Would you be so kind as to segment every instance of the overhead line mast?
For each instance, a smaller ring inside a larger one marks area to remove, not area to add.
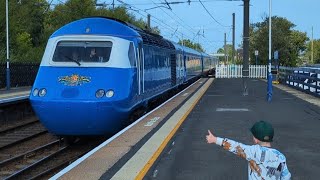
[[[235,59],[234,61],[235,53],[235,13],[233,13],[232,16],[233,17],[232,20],[232,64],[235,64]]]
[[[244,17],[243,40],[243,71],[242,69],[243,77],[243,95],[246,96],[249,94],[248,91],[248,85],[247,83],[249,75],[249,1],[251,0],[243,0],[244,2]]]

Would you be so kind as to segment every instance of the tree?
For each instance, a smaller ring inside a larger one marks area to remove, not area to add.
[[[44,28],[43,21],[44,23],[44,14],[43,16],[44,8],[49,4],[44,0],[30,0],[26,1],[9,1],[9,31],[10,61],[18,61],[23,59],[29,61],[39,60],[42,55],[41,49],[38,47],[43,47],[43,42],[44,42],[42,34],[43,34]],[[1,23],[0,28],[0,48],[1,50],[0,55],[1,61],[5,61],[5,53],[3,53],[6,48],[6,33],[5,28],[6,26],[5,13],[0,13],[0,21],[5,23]],[[5,12],[5,0],[0,0],[0,12]],[[28,52],[24,51],[28,49]],[[26,56],[27,53],[30,56]]]
[[[178,44],[194,49],[200,52],[205,52],[202,47],[199,43],[195,43],[188,39],[182,39],[184,40],[179,40]]]
[[[232,52],[233,46],[230,44],[226,44],[226,50],[227,60],[225,60],[225,57],[219,57],[219,61],[221,62],[225,62],[225,63],[229,62],[227,63],[232,64]],[[225,50],[223,46],[221,49],[220,47],[217,51],[217,53],[221,54],[225,54]],[[235,61],[234,63],[236,63]]]
[[[113,9],[109,8],[109,9],[102,8],[98,8],[96,13],[97,13],[98,16],[102,16],[115,18],[131,24],[132,24],[141,29],[147,29],[147,24],[142,18],[138,19],[132,14],[128,12],[127,8],[123,6],[120,6]],[[160,34],[160,31],[158,27],[156,25],[155,27],[151,27],[151,33],[158,34]]]
[[[64,4],[60,4],[56,5],[54,9],[48,13],[48,19],[45,23],[49,23],[52,29],[55,30],[68,23],[78,19],[90,16],[95,15],[95,0],[67,0]]]
[[[113,9],[102,7],[96,7],[96,0],[66,0],[65,3],[56,5],[53,9],[49,8],[49,3],[45,0],[23,0],[19,1],[9,0],[9,27],[10,35],[9,33],[10,49],[10,61],[28,61],[39,62],[43,54],[48,39],[52,33],[62,26],[72,21],[91,16],[102,16],[113,17],[130,23],[145,30],[146,24],[142,19],[137,19],[134,15],[129,13],[126,7],[117,7]],[[0,25],[0,61],[6,61],[6,20],[5,13],[0,13]],[[0,12],[5,12],[6,2],[5,0],[0,0]],[[160,31],[158,27],[153,27],[151,30],[152,33],[160,34]]]
[[[314,40],[313,43],[313,58],[314,62],[311,62],[311,42],[310,40],[307,44],[307,48],[304,54],[304,56],[308,63],[310,64],[314,63],[315,64],[320,64],[320,39],[316,40]]]
[[[293,23],[284,18],[275,16],[272,19],[272,52],[277,51],[279,52],[279,59],[280,65],[287,66],[296,66],[299,60],[299,56],[301,52],[303,52],[306,48],[306,42],[308,39],[306,33],[298,31],[292,29],[296,26]],[[254,63],[255,57],[254,53],[257,49],[259,52],[259,64],[267,64],[268,60],[268,51],[269,53],[268,44],[268,37],[269,31],[268,27],[269,19],[266,17],[263,22],[259,22],[251,25],[250,30],[250,55],[251,63],[255,64]]]
[[[134,25],[142,29],[146,29],[146,23],[141,19],[137,20],[135,16],[128,12],[127,8],[123,6],[119,6],[113,9],[109,8],[101,7],[96,7],[96,0],[69,0],[64,4],[59,4],[50,12],[47,23],[50,28],[52,32],[51,33],[55,30],[68,23],[82,18],[93,16],[101,16],[115,18]],[[150,31],[159,35],[160,31],[157,27],[153,27]]]

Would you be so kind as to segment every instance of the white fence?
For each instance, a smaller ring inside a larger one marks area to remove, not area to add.
[[[242,78],[242,73],[243,65],[217,65],[216,68],[216,72],[215,74],[216,78]],[[249,78],[267,78],[267,65],[249,65]]]

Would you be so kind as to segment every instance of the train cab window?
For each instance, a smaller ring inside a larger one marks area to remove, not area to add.
[[[132,42],[130,42],[128,53],[129,60],[132,67],[136,67],[136,59],[134,50],[134,46]]]
[[[78,64],[82,62],[89,63],[103,63],[108,62],[110,57],[112,46],[112,42],[106,41],[101,42],[99,41],[60,41],[57,45],[52,60],[55,62],[77,62]]]

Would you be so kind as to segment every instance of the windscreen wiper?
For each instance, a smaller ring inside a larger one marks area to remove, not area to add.
[[[76,63],[80,66],[81,66],[80,62],[71,58],[70,57],[65,55],[61,53],[58,54],[60,54],[69,60],[71,60],[71,61]]]
[[[71,58],[67,56],[63,56],[66,58],[72,61],[73,62],[77,63],[80,67],[81,66],[80,62]]]

